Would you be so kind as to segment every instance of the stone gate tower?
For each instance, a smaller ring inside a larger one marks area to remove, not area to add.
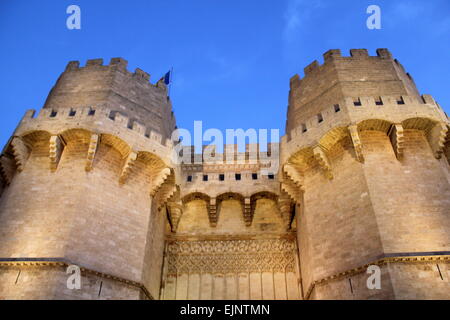
[[[114,58],[105,66],[101,59],[89,60],[84,67],[71,61],[56,83],[39,113],[27,111],[2,153],[0,159],[0,299],[373,299],[438,298],[449,299],[450,259],[450,139],[448,118],[431,96],[419,94],[411,77],[386,49],[377,49],[377,56],[369,56],[366,50],[357,49],[343,57],[338,49],[325,52],[322,66],[316,61],[306,67],[303,79],[296,75],[291,79],[285,136],[263,153],[260,145],[247,145],[245,152],[234,145],[225,145],[221,161],[212,161],[189,146],[183,149],[193,161],[186,163],[173,162],[171,134],[177,126],[163,81],[152,84],[147,73],[139,69],[129,73],[125,59]],[[81,268],[81,289],[70,288],[66,271],[71,264]],[[367,288],[368,271],[372,264],[381,270],[381,288]],[[269,156],[279,159],[279,170],[269,174],[261,174]]]
[[[297,231],[304,299],[360,299],[449,298],[450,204],[449,145],[448,118],[430,95],[420,96],[411,77],[386,49],[377,49],[377,56],[369,56],[366,49],[353,49],[348,57],[341,56],[340,50],[331,50],[325,53],[323,66],[315,61],[305,68],[303,80],[297,75],[291,78],[286,136],[282,140],[283,175],[281,188],[289,193],[298,206]],[[378,265],[381,269],[381,290],[368,290],[366,283],[369,276],[366,272],[368,265]]]
[[[2,180],[6,186],[1,196],[0,254],[8,268],[1,270],[0,296],[16,298],[81,298],[85,299],[110,298],[157,298],[159,294],[161,267],[164,247],[165,215],[157,214],[156,203],[163,203],[175,189],[175,172],[169,157],[172,146],[169,137],[175,126],[175,121],[164,83],[160,81],[154,85],[149,82],[149,74],[137,68],[133,74],[126,70],[127,61],[116,57],[104,66],[101,59],[89,60],[83,68],[76,62],[70,62],[52,89],[42,110],[36,116],[33,110],[27,112],[4,151],[1,158]],[[81,290],[68,290],[65,283],[67,266],[72,264],[82,267],[83,280]]]

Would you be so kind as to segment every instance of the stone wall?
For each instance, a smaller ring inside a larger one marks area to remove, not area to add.
[[[37,115],[31,110],[27,112],[0,156],[0,299],[372,299],[448,299],[450,244],[450,124],[447,116],[430,95],[419,95],[411,77],[386,49],[377,49],[377,56],[371,58],[362,48],[343,58],[337,49],[324,54],[324,65],[314,62],[305,68],[305,77],[292,77],[286,132],[279,144],[269,144],[267,153],[258,153],[259,145],[245,145],[245,152],[237,152],[238,145],[227,145],[215,160],[194,152],[191,146],[183,147],[190,161],[180,164],[172,158],[175,143],[168,138],[176,126],[164,82],[150,83],[148,74],[138,68],[133,74],[126,70],[127,61],[116,57],[106,66],[101,59],[89,60],[83,68],[76,62],[70,62],[50,93],[45,105]],[[72,264],[82,267],[82,289],[68,290],[65,269]],[[366,286],[368,265],[381,267],[381,290],[371,290]]]
[[[365,50],[351,50],[352,57],[340,57],[340,52],[332,51],[326,52],[324,65],[312,64],[305,69],[305,78],[294,77],[291,81],[291,91],[287,135],[281,139],[281,186],[297,203],[297,235],[303,288],[307,299],[406,299],[411,297],[424,299],[449,298],[441,289],[446,278],[437,278],[433,263],[442,264],[444,273],[450,252],[450,222],[449,165],[445,158],[449,131],[449,120],[438,104],[428,95],[419,96],[411,77],[405,73],[403,67],[384,50],[377,50],[378,57],[368,57]],[[382,266],[382,290],[368,290],[366,269],[371,263]],[[437,290],[426,290],[432,283],[436,284]],[[418,265],[413,267],[404,261]]]

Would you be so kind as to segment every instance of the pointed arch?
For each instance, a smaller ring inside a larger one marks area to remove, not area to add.
[[[272,200],[276,202],[278,201],[278,195],[270,191],[262,191],[252,194],[250,198],[252,202],[261,199],[267,199]]]
[[[389,121],[381,119],[369,119],[361,121],[357,125],[357,127],[359,131],[380,131],[385,133],[388,134],[389,130],[391,127],[393,123]]]
[[[346,127],[337,127],[332,129],[325,134],[320,138],[319,143],[323,149],[328,150],[332,149],[333,146],[337,143],[344,138],[349,136],[348,128]]]
[[[127,157],[131,151],[131,147],[125,141],[118,137],[114,135],[106,133],[102,133],[104,134],[101,134],[101,143],[102,143],[109,146],[113,148],[119,152],[123,158]]]
[[[433,128],[436,125],[437,121],[422,117],[415,117],[413,118],[409,118],[402,121],[402,125],[404,129],[411,129],[422,130],[426,133],[428,134]]]
[[[32,131],[28,131],[21,135],[22,138],[28,145],[33,146],[37,143],[49,143],[49,140],[51,136],[51,133],[47,131],[41,130],[34,130]]]
[[[92,132],[88,130],[79,128],[71,128],[73,129],[68,129],[59,134],[66,143],[73,141],[89,144],[90,139],[92,135]]]
[[[206,202],[209,205],[211,197],[204,193],[200,192],[193,192],[184,196],[182,199],[183,204],[187,204],[189,202],[196,200],[202,200]]]

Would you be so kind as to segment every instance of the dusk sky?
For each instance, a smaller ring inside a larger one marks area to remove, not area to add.
[[[191,129],[195,120],[202,120],[204,128],[232,129],[241,128],[279,128],[284,135],[290,77],[297,73],[303,76],[303,68],[315,59],[322,63],[322,54],[330,48],[338,48],[347,56],[350,48],[367,48],[372,56],[377,48],[388,48],[413,77],[421,93],[431,94],[441,105],[446,112],[450,113],[450,0],[414,1],[366,1],[296,0],[274,1],[214,1],[210,0],[172,1],[35,1],[1,0],[0,5],[0,84],[2,100],[2,115],[0,119],[0,146],[4,145],[27,109],[40,109],[53,85],[69,60],[79,60],[83,66],[87,59],[102,58],[108,64],[111,57],[122,57],[129,61],[128,68],[132,72],[137,66],[151,74],[151,82],[155,82],[173,66],[174,74],[171,98],[179,127]],[[367,7],[373,3],[381,7],[381,30],[370,30],[366,27]],[[67,7],[73,3],[81,8],[81,30],[70,30],[66,27]]]

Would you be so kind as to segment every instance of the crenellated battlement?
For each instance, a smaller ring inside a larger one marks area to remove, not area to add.
[[[203,164],[222,162],[230,163],[244,161],[252,161],[267,160],[268,158],[272,158],[279,155],[279,151],[280,147],[279,143],[268,143],[264,146],[257,143],[253,144],[245,144],[245,151],[239,151],[239,144],[224,144],[222,153],[218,151],[216,145],[202,145],[202,153],[196,153],[194,146],[182,146],[181,156],[187,155],[187,160],[192,160],[192,163]]]
[[[171,101],[168,96],[167,88],[162,78],[154,84],[150,82],[150,74],[137,67],[133,73],[127,70],[128,62],[122,58],[112,58],[108,64],[104,64],[103,59],[89,59],[83,67],[78,60],[69,62],[50,93],[43,108],[55,110],[84,107],[85,106],[106,104],[114,111],[118,112],[140,123],[144,123],[154,131],[160,133],[164,139],[169,138],[176,125],[176,121],[172,109]]]
[[[306,119],[302,119],[298,126],[281,138],[283,149],[282,163],[287,159],[289,154],[295,150],[314,145],[328,132],[336,128],[345,127],[363,122],[367,120],[374,119],[391,123],[401,123],[407,119],[418,118],[428,119],[435,123],[446,123],[450,125],[450,121],[445,113],[442,109],[436,102],[431,95],[424,94],[418,98],[415,96],[404,95],[398,96],[381,96],[373,97],[369,96],[353,97],[347,97],[333,104],[324,106],[320,108],[317,114]]]
[[[320,64],[316,59],[304,68],[304,77],[305,77],[319,70],[325,64],[342,61],[349,62],[356,61],[362,59],[379,59],[392,60],[392,55],[388,49],[382,48],[376,50],[376,56],[370,56],[367,49],[350,49],[349,56],[343,56],[340,49],[331,49],[324,53],[323,56],[324,63]],[[298,77],[298,80],[301,80],[300,76],[297,74],[293,77]],[[400,65],[399,61],[395,59],[393,60]],[[405,68],[401,67],[403,70]]]
[[[50,93],[42,110],[27,110],[0,156],[0,257],[10,269],[0,275],[4,281],[0,294],[8,298],[82,298],[103,299],[151,297],[172,298],[366,299],[417,298],[449,298],[442,252],[448,253],[449,206],[450,120],[432,96],[419,94],[411,77],[387,49],[378,49],[374,57],[365,49],[350,49],[350,56],[343,56],[340,50],[334,49],[323,53],[323,64],[316,60],[305,67],[302,79],[298,74],[291,77],[286,132],[280,142],[243,144],[239,136],[238,144],[182,146],[189,139],[171,139],[176,126],[171,103],[163,79],[152,85],[150,74],[138,68],[133,72],[127,70],[127,60],[113,57],[107,65],[102,59],[90,59],[81,67],[79,61],[69,62]],[[40,256],[50,261],[74,261],[93,274],[80,290],[67,290],[65,270],[48,269]],[[382,290],[366,290],[368,262],[384,268],[387,260],[390,267],[382,271]],[[33,262],[36,269],[23,280],[23,261]],[[279,245],[288,239],[287,257]],[[19,263],[9,263],[20,256]]]
[[[22,119],[15,133],[16,136],[23,136],[34,131],[46,131],[52,134],[57,135],[69,129],[82,129],[97,133],[114,134],[129,145],[130,149],[139,150],[144,150],[156,154],[168,164],[170,164],[170,155],[173,145],[172,141],[163,137],[160,133],[155,131],[134,119],[128,117],[117,111],[114,111],[106,105],[98,105],[94,106],[67,108],[63,108],[56,110],[43,108],[37,114],[35,110],[28,110]]]
[[[391,53],[386,49],[376,49],[376,56],[371,56],[366,49],[350,49],[350,56],[342,56],[341,51],[337,49],[327,51],[323,55],[324,61],[322,65],[316,60],[304,68],[304,75],[302,79],[297,73],[290,80],[290,86],[288,115],[286,130],[288,134],[294,128],[321,112],[321,106],[334,104],[349,97],[355,97],[370,96],[374,97],[387,96],[411,96],[420,99],[419,93],[411,76],[397,60],[393,58]]]
[[[119,70],[125,73],[131,78],[144,83],[148,83],[154,87],[166,91],[167,88],[162,78],[157,81],[154,85],[150,82],[150,74],[146,72],[139,68],[136,68],[134,72],[130,72],[127,68],[128,64],[128,61],[122,58],[119,57],[115,58],[111,58],[109,64],[104,64],[103,58],[91,59],[87,60],[85,66],[80,66],[80,61],[70,61],[66,66],[65,71],[67,72],[81,70],[94,70],[99,67],[101,67],[104,69],[108,69]]]

